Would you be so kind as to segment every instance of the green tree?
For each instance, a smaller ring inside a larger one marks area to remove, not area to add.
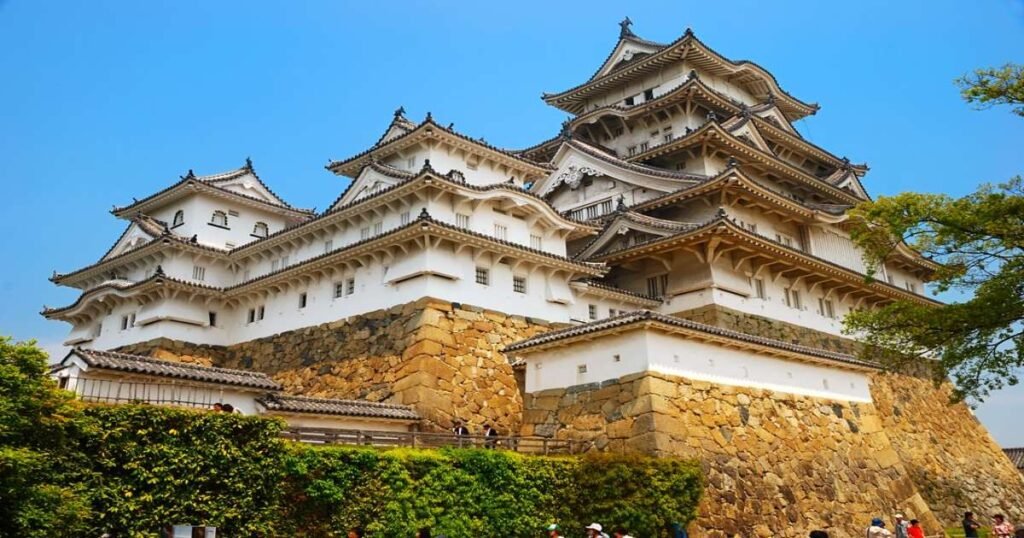
[[[952,379],[957,399],[983,400],[994,389],[1017,384],[1019,370],[1024,364],[1024,182],[1019,175],[1000,185],[982,185],[976,192],[958,199],[938,194],[904,193],[863,203],[851,211],[852,239],[864,249],[869,266],[878,267],[902,242],[943,265],[932,278],[937,292],[954,291],[966,298],[937,307],[899,301],[875,310],[852,312],[845,320],[847,332],[864,335],[865,355],[882,361],[889,368],[925,367],[937,381]],[[1024,105],[1024,67],[1008,65],[998,69],[985,69],[958,80],[965,100],[984,106],[999,104]],[[1024,107],[1016,107],[1013,112],[1024,116]]]
[[[57,537],[81,535],[89,513],[89,504],[82,485],[86,466],[75,445],[86,427],[78,406],[65,391],[60,391],[47,374],[47,355],[33,342],[15,343],[8,337],[0,337],[0,537]]]

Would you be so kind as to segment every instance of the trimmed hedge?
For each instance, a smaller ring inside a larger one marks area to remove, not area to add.
[[[278,436],[282,423],[268,419],[139,405],[89,407],[84,415],[97,426],[79,449],[90,457],[97,479],[86,487],[92,506],[89,528],[96,536],[105,531],[115,536],[151,536],[166,523],[215,525],[223,536],[343,536],[348,527],[363,526],[371,536],[413,536],[417,528],[426,526],[452,537],[538,536],[551,521],[573,530],[595,520],[608,526],[624,524],[637,536],[660,536],[669,522],[687,523],[695,517],[701,489],[699,468],[690,461],[634,456],[539,457],[484,449],[378,449],[303,445],[282,441]]]

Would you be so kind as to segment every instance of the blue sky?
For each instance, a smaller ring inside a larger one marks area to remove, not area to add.
[[[620,19],[629,14],[639,36],[669,42],[691,26],[700,38],[731,59],[752,59],[774,73],[787,91],[804,100],[821,103],[822,111],[796,125],[808,139],[872,168],[864,183],[875,196],[909,190],[964,194],[983,181],[999,181],[1024,171],[1024,121],[1002,110],[975,111],[960,101],[952,79],[976,67],[1024,61],[1024,4],[1020,0],[804,2],[650,0],[642,3],[529,1],[499,2],[414,1],[404,2],[127,1],[43,2],[0,0],[0,180],[5,206],[0,215],[0,244],[7,260],[0,270],[0,333],[53,345],[64,337],[67,326],[40,318],[40,306],[69,304],[77,294],[46,281],[52,270],[67,271],[94,262],[124,229],[108,210],[164,187],[191,168],[201,174],[236,168],[250,155],[260,175],[281,195],[296,206],[324,208],[347,184],[322,168],[327,161],[359,152],[376,140],[399,104],[417,121],[429,110],[439,121],[503,147],[525,147],[555,134],[565,114],[543,104],[539,94],[566,89],[588,78],[615,43]],[[1024,446],[1024,433],[1012,412],[1024,410],[1024,387],[994,395],[978,412],[999,442]]]

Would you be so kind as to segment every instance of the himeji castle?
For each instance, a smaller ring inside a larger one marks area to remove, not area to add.
[[[367,132],[367,149],[325,166],[345,187],[322,213],[294,207],[277,195],[248,159],[239,169],[205,175],[189,172],[163,190],[112,209],[125,231],[94,264],[51,276],[52,283],[81,291],[74,303],[42,311],[46,318],[70,324],[66,345],[76,347],[64,375],[88,377],[88,357],[112,353],[124,360],[198,362],[224,370],[260,373],[279,396],[398,405],[393,424],[446,431],[458,419],[476,429],[488,422],[507,434],[593,441],[595,448],[692,457],[703,462],[708,482],[697,535],[798,536],[819,525],[847,525],[851,536],[873,515],[905,512],[935,526],[956,520],[956,497],[938,477],[953,477],[986,509],[1011,513],[1024,504],[1021,478],[966,406],[947,406],[946,389],[911,374],[884,374],[841,329],[845,314],[898,301],[937,305],[924,286],[939,266],[909,248],[898,247],[880,267],[868,267],[849,235],[848,209],[870,198],[863,183],[869,168],[807,140],[793,124],[820,108],[793,95],[763,66],[727,58],[687,31],[668,44],[640,38],[627,18],[611,51],[587,80],[564,91],[543,94],[543,102],[570,115],[555,136],[526,149],[502,149],[430,115],[414,120],[402,107]],[[998,496],[976,497],[993,483],[992,473],[1015,477]],[[127,367],[104,369],[111,380],[133,372]]]

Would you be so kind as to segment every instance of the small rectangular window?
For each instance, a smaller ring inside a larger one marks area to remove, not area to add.
[[[475,279],[477,284],[485,285],[489,285],[489,269],[481,267],[477,267],[475,271]]]
[[[754,289],[755,297],[762,300],[766,298],[765,291],[764,280],[760,278],[752,279],[752,284]]]
[[[407,160],[407,170],[414,170],[416,165],[416,158],[414,155],[413,157],[409,157]]]
[[[274,259],[271,263],[271,271],[277,271],[280,265],[280,261],[278,259]]]
[[[243,276],[242,281],[245,282],[250,280],[251,277],[251,273],[248,269],[243,271]]]
[[[344,294],[344,284],[343,282],[339,282],[335,284],[334,291],[334,296],[335,298],[339,298],[343,296]]]
[[[239,212],[235,210],[229,210],[228,213],[229,216],[234,217],[239,217]]]
[[[470,226],[470,215],[458,213],[456,215],[456,225],[461,228],[466,228],[467,230]]]
[[[411,218],[410,213],[409,211],[405,211],[400,214],[400,221],[401,225],[405,225],[409,224]]]
[[[647,151],[649,148],[649,143],[650,142],[647,141],[640,143],[639,151],[643,152]]]
[[[818,299],[819,305],[819,313],[823,316],[834,320],[835,316],[834,309],[832,301],[827,299]]]
[[[324,242],[324,253],[327,253],[333,250],[333,240],[328,240]]]
[[[508,235],[508,231],[507,226],[500,224],[494,224],[494,235],[497,239],[502,240],[507,240]]]
[[[383,224],[382,222],[378,222],[373,225],[373,232],[374,236],[382,234],[383,230]]]
[[[261,305],[258,309],[258,320],[263,320],[265,316],[265,306]]]
[[[209,326],[214,327],[218,326],[217,325],[217,313],[212,311],[208,313],[208,320]]]
[[[297,306],[301,309],[305,308],[307,304],[307,293],[304,292],[299,295],[299,306]]]
[[[589,304],[588,307],[588,316],[590,320],[597,320],[598,315],[597,306],[593,304]]]
[[[913,293],[916,293],[916,286],[913,282],[907,281],[906,282],[906,287],[907,291],[909,291]]]
[[[281,268],[284,268],[288,266],[290,261],[289,256],[283,256],[281,260]]]
[[[635,146],[630,146],[627,148],[628,154],[629,156],[633,156],[636,155],[637,151],[637,146],[633,145]]]
[[[127,330],[128,326],[129,319],[127,315],[121,317],[121,330]]]
[[[193,266],[193,280],[203,281],[205,278],[205,268],[201,266]]]
[[[645,101],[649,101],[654,99],[654,90],[652,89],[646,89],[648,90],[644,90],[644,97]]]
[[[776,241],[788,247],[793,247],[793,238],[787,235],[776,233]]]
[[[635,101],[633,96],[626,98],[625,97],[624,102],[625,106],[633,106]]]
[[[800,310],[801,308],[801,300],[799,291],[788,287],[784,289],[785,301],[787,306],[795,309]]]
[[[254,309],[249,309],[248,312],[247,319],[250,324],[254,322],[256,318],[256,310]]]
[[[526,278],[522,276],[513,276],[513,291],[517,293],[525,294],[527,291],[527,285]]]
[[[617,315],[617,311],[614,309],[609,308],[609,317],[613,317]]]
[[[651,277],[647,278],[647,291],[649,296],[654,297],[661,297],[665,295],[667,288],[668,274]]]
[[[133,313],[129,315],[128,326],[130,327],[134,327],[135,325],[136,315],[137,314]]]
[[[578,374],[583,374],[587,373],[588,370],[587,365],[583,364],[577,367]]]
[[[354,278],[348,278],[345,283],[345,295],[352,295],[355,290],[355,282]]]
[[[363,240],[368,239],[370,235],[370,228],[368,227],[364,227],[360,229],[360,239]]]
[[[538,235],[530,235],[530,246],[535,249],[540,250],[542,249],[542,237]]]

